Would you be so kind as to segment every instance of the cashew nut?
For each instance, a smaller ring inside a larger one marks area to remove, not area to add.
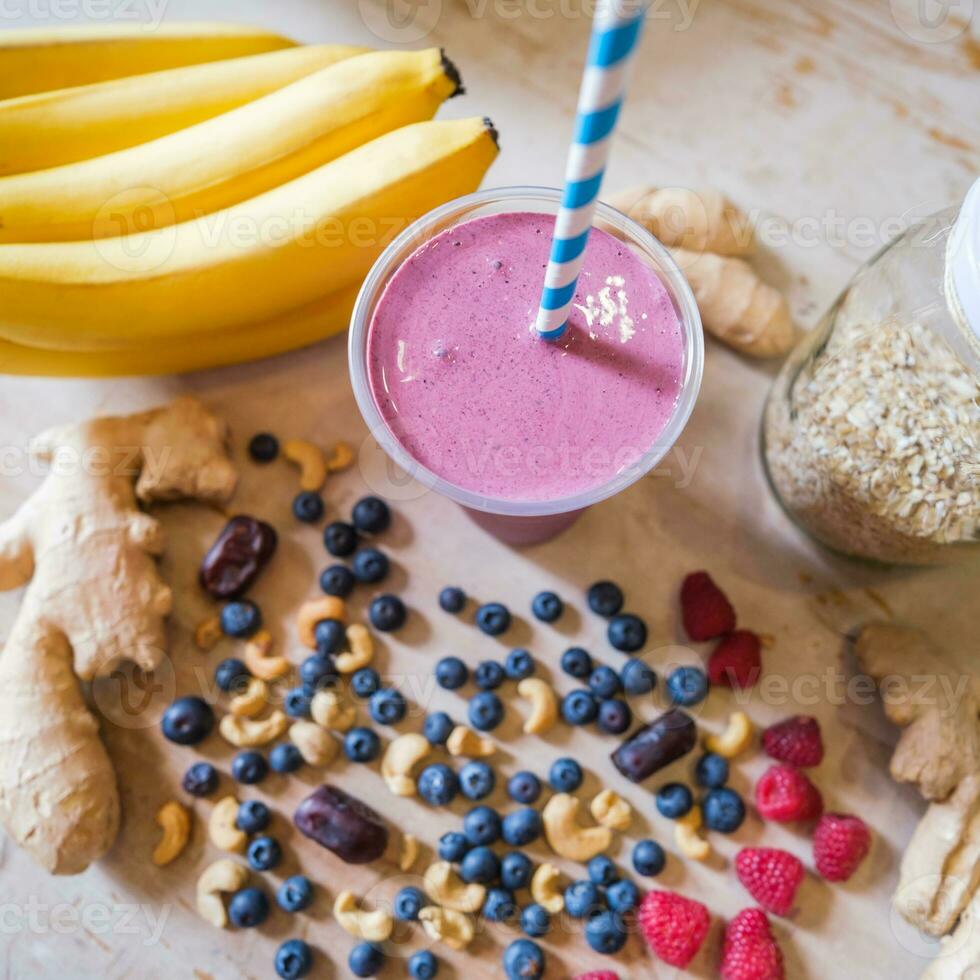
[[[226,796],[215,804],[210,814],[208,827],[210,840],[220,849],[231,852],[242,852],[247,842],[247,834],[236,826],[236,821],[239,805],[236,799],[232,796]]]
[[[289,729],[289,739],[299,750],[305,762],[310,765],[319,766],[324,766],[330,763],[336,755],[339,748],[339,743],[328,731],[312,721],[300,720],[293,723]]]
[[[441,941],[453,950],[463,950],[472,942],[474,935],[474,925],[469,916],[459,911],[432,906],[421,909],[419,918],[427,935],[434,940]]]
[[[264,719],[245,718],[232,714],[224,715],[219,724],[219,731],[223,738],[235,747],[253,747],[265,745],[277,738],[285,731],[288,724],[288,718],[281,710],[275,709]]]
[[[342,471],[348,468],[354,462],[354,451],[350,444],[344,441],[338,441],[333,447],[329,456],[326,461],[326,467],[329,473],[333,473]]]
[[[346,620],[346,603],[340,597],[324,595],[315,599],[307,601],[300,606],[297,616],[297,625],[299,640],[310,649],[316,650],[315,627],[318,622],[327,619],[333,619],[342,621]]]
[[[530,886],[530,891],[534,901],[542,906],[548,912],[554,915],[564,910],[565,902],[563,892],[560,886],[561,872],[553,865],[546,863],[539,866],[533,875]]]
[[[283,676],[290,670],[290,661],[283,655],[274,656],[270,655],[272,644],[271,634],[266,629],[260,629],[245,645],[243,657],[245,665],[253,676],[266,681],[274,680]]]
[[[393,928],[393,919],[391,914],[382,908],[371,911],[362,910],[357,907],[357,901],[352,891],[346,890],[337,895],[333,909],[333,915],[344,930],[355,937],[370,942],[385,942],[389,937]]]
[[[745,750],[751,743],[753,735],[753,726],[751,720],[744,712],[739,711],[731,714],[725,731],[719,735],[710,735],[705,738],[704,743],[706,749],[728,759],[733,758]]]
[[[248,871],[246,867],[229,859],[219,859],[207,867],[197,881],[197,910],[206,921],[218,928],[224,928],[227,924],[227,914],[221,897],[222,893],[239,891],[248,879]]]
[[[625,831],[629,829],[632,819],[632,808],[628,802],[609,788],[600,792],[591,802],[590,809],[593,816],[598,823],[613,830]]]
[[[337,692],[323,689],[318,691],[314,696],[311,703],[311,716],[317,724],[327,729],[340,732],[347,732],[355,724],[357,717],[357,707]]]
[[[704,861],[709,857],[711,850],[709,842],[700,836],[698,831],[702,824],[702,813],[699,806],[694,806],[687,814],[676,820],[674,829],[675,843],[683,855],[693,860]]]
[[[162,828],[163,834],[153,853],[152,860],[158,866],[167,865],[179,856],[186,847],[190,832],[190,813],[183,805],[175,801],[169,801],[161,806],[156,815],[156,823]]]
[[[492,755],[496,750],[496,745],[493,740],[479,735],[465,726],[460,725],[453,729],[446,743],[446,748],[452,756],[462,756],[470,758],[483,758]]]
[[[542,678],[528,677],[519,683],[517,689],[519,696],[529,701],[531,705],[531,712],[523,727],[524,734],[543,734],[553,727],[557,719],[558,713],[557,699],[554,691]]]
[[[416,837],[409,834],[405,834],[401,836],[398,864],[401,871],[406,872],[410,870],[415,863],[419,854],[419,845]]]
[[[194,633],[195,643],[200,650],[207,652],[214,648],[223,635],[220,624],[219,616],[211,616],[198,623]]]
[[[425,893],[434,901],[444,908],[467,913],[477,912],[482,906],[487,893],[484,886],[476,883],[465,884],[455,871],[451,863],[447,861],[439,861],[429,866],[423,877]]]
[[[232,714],[244,717],[253,717],[262,711],[268,701],[268,690],[265,681],[255,677],[249,677],[244,690],[230,700],[229,707]]]
[[[394,795],[403,797],[416,795],[416,782],[412,774],[413,767],[431,752],[431,745],[425,737],[416,733],[408,733],[399,736],[392,741],[385,752],[381,764],[381,774],[388,788]]]
[[[374,647],[372,635],[363,624],[355,623],[346,628],[346,637],[350,650],[338,655],[335,660],[335,664],[338,671],[343,674],[353,673],[366,666],[372,661],[374,654]]]
[[[609,849],[612,843],[612,833],[610,829],[602,826],[583,828],[577,824],[577,817],[580,805],[579,799],[568,794],[557,794],[550,799],[544,808],[542,817],[546,839],[554,852],[560,856],[582,863]]]
[[[326,479],[327,473],[327,467],[323,452],[318,446],[306,440],[291,439],[284,442],[282,449],[282,453],[285,458],[299,467],[300,471],[299,484],[302,491],[317,491],[321,489]]]

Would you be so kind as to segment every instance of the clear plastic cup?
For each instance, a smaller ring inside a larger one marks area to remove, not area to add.
[[[454,485],[419,463],[389,429],[377,407],[369,382],[367,352],[368,336],[373,314],[384,289],[398,268],[419,246],[447,228],[476,217],[505,212],[534,212],[557,215],[563,193],[558,189],[539,187],[507,187],[482,191],[456,199],[428,213],[403,231],[380,255],[365,280],[355,304],[349,334],[349,366],[354,395],[371,434],[383,451],[403,470],[422,485],[458,503],[481,526],[508,544],[521,545],[542,542],[568,528],[587,507],[619,493],[654,468],[679,438],[694,407],[702,379],[704,344],[700,315],[690,287],[668,250],[641,226],[609,206],[598,204],[595,225],[623,241],[658,274],[669,294],[679,318],[684,338],[684,359],[681,391],[672,415],[654,444],[630,465],[588,490],[556,500],[520,500],[494,497]]]

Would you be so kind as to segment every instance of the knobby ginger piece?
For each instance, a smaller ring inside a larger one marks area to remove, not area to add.
[[[977,921],[977,902],[973,902],[964,911],[954,932],[940,942],[938,955],[929,965],[920,980],[974,980],[980,967],[980,926]]]

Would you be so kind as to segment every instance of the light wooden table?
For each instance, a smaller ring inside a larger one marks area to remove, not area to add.
[[[829,753],[817,776],[831,807],[861,813],[877,832],[873,857],[849,884],[831,888],[811,877],[803,887],[799,915],[775,923],[792,978],[915,978],[931,949],[889,914],[900,853],[923,807],[914,793],[894,787],[887,775],[890,733],[875,705],[836,704],[832,682],[843,643],[818,617],[813,595],[829,588],[876,589],[898,615],[930,627],[965,661],[977,653],[975,571],[882,572],[831,560],[796,533],[768,494],[758,461],[757,420],[773,372],[710,344],[701,400],[680,444],[656,474],[587,514],[571,532],[546,546],[516,554],[480,533],[453,505],[403,487],[395,526],[385,542],[397,566],[392,580],[413,610],[408,628],[382,645],[381,668],[404,682],[415,701],[463,715],[463,701],[433,688],[430,669],[437,655],[459,652],[472,661],[503,652],[500,645],[437,610],[436,590],[457,582],[475,596],[505,600],[522,620],[505,641],[529,646],[563,689],[556,658],[573,637],[609,663],[618,661],[582,602],[582,588],[601,575],[617,579],[651,627],[651,659],[658,666],[698,655],[679,646],[674,595],[684,572],[707,566],[731,593],[744,623],[775,637],[765,661],[769,675],[794,683],[816,677],[813,703],[755,693],[748,709],[760,725],[802,709],[820,716]],[[638,65],[607,187],[638,181],[719,186],[767,222],[762,267],[789,294],[800,321],[808,327],[878,242],[874,231],[893,218],[930,212],[959,198],[980,169],[980,42],[970,0],[962,0],[942,44],[915,40],[878,0],[701,0],[689,25],[677,0],[660,0]],[[194,804],[199,818],[190,850],[167,870],[150,865],[156,807],[172,796],[193,753],[166,745],[154,722],[171,693],[199,687],[225,650],[204,657],[193,648],[189,631],[208,608],[193,584],[196,560],[221,523],[220,516],[182,505],[161,512],[171,535],[165,570],[178,587],[171,660],[160,672],[150,707],[138,717],[103,722],[124,793],[125,823],[116,847],[104,861],[76,879],[47,879],[7,842],[0,865],[0,974],[6,977],[268,977],[275,946],[289,935],[304,935],[320,950],[317,976],[345,976],[349,938],[328,918],[329,899],[342,881],[361,893],[389,895],[397,885],[378,867],[352,871],[287,829],[292,808],[317,778],[271,779],[260,789],[278,811],[276,828],[288,845],[283,874],[303,868],[323,884],[313,913],[292,918],[277,912],[261,931],[217,933],[192,911],[195,875],[215,854],[202,829],[209,803]],[[326,559],[314,531],[296,527],[288,512],[294,477],[284,466],[259,471],[242,460],[244,439],[259,428],[323,441],[364,438],[347,383],[344,341],[339,338],[311,350],[255,365],[186,378],[102,383],[3,379],[0,383],[0,443],[17,453],[42,426],[94,413],[125,411],[156,404],[179,392],[196,391],[232,422],[244,478],[234,509],[261,514],[282,529],[282,550],[255,594],[298,660],[289,620]],[[430,35],[411,42],[444,44],[464,73],[469,95],[446,108],[449,114],[488,113],[501,130],[503,151],[487,184],[554,183],[559,179],[588,25],[575,2],[427,0],[416,11],[436,20]],[[538,740],[519,736],[516,705],[503,729],[502,770],[545,769],[558,754],[575,753],[591,770],[586,790],[609,784],[632,800],[640,816],[630,839],[651,833],[673,852],[661,883],[706,901],[718,920],[748,904],[729,863],[739,846],[764,841],[810,858],[806,837],[750,819],[733,839],[713,838],[720,856],[703,867],[680,861],[647,789],[626,785],[607,765],[612,741],[578,731]],[[169,0],[166,18],[225,17],[262,23],[308,41],[395,42],[374,1],[242,0],[236,4]],[[434,812],[415,800],[393,806],[375,768],[336,763],[328,775],[433,845],[465,808]],[[506,932],[485,937],[440,976],[497,977]],[[548,946],[554,978],[608,965],[577,936],[562,936]],[[329,492],[330,514],[343,514],[382,470],[368,444],[360,468],[335,481]],[[557,629],[531,624],[527,606],[534,591],[551,587],[576,606]],[[13,467],[0,484],[0,515],[12,510],[38,479]],[[669,976],[633,942],[616,966],[624,977]],[[735,701],[721,692],[711,697],[700,718],[708,729],[720,727]],[[745,792],[767,763],[759,754],[736,766],[733,784]],[[712,976],[719,925],[691,975]],[[18,597],[0,596],[0,636],[8,628]],[[229,755],[213,737],[204,750],[226,766]],[[28,26],[31,16],[10,18],[6,4],[2,27]],[[628,865],[629,841],[623,841],[617,858]],[[383,975],[406,975],[394,964]]]

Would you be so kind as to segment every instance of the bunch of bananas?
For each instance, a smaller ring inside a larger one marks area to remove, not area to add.
[[[432,122],[441,103],[461,90],[459,75],[439,49],[382,52],[341,45],[299,46],[283,37],[236,25],[166,25],[149,34],[140,28],[7,32],[0,39],[0,373],[89,376],[177,372],[240,362],[300,347],[346,328],[360,282],[381,250],[405,225],[441,203],[476,189],[497,152],[496,133],[486,118]]]

